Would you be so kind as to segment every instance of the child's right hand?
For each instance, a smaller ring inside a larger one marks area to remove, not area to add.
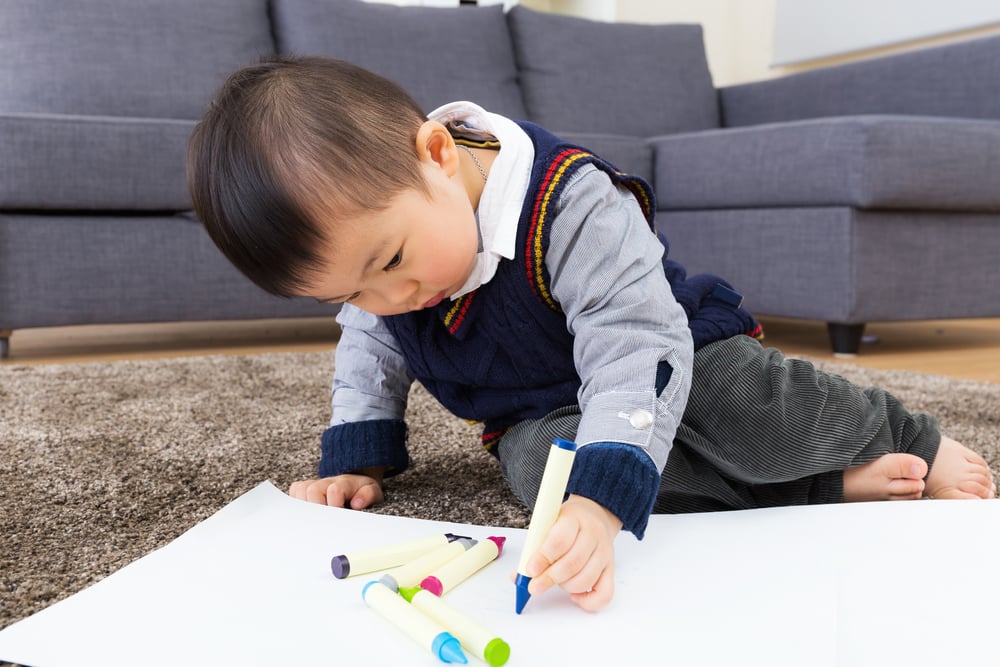
[[[360,474],[347,474],[315,480],[303,480],[292,483],[288,492],[291,497],[312,502],[341,508],[346,507],[359,510],[383,501],[384,497],[381,485],[382,470],[367,470]]]

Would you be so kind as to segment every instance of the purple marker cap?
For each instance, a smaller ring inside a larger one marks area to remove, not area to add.
[[[331,563],[331,569],[333,574],[336,578],[341,579],[348,577],[350,572],[350,564],[348,558],[344,555],[337,555],[332,558]]]

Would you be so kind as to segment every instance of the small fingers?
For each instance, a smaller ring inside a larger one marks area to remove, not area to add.
[[[325,478],[327,479],[297,481],[291,484],[288,492],[290,496],[297,499],[320,504],[327,504],[327,493],[328,489],[333,482],[333,478]]]
[[[342,508],[362,509],[385,500],[379,481],[365,475],[342,475],[318,480],[307,480],[294,482],[289,489],[289,495],[295,498],[319,504]]]
[[[374,483],[370,483],[362,486],[356,490],[353,496],[350,500],[350,508],[357,510],[364,509],[371,505],[381,503],[384,498],[380,485]]]
[[[553,525],[536,553],[527,561],[525,574],[534,579],[543,576],[552,565],[569,552],[577,538],[579,526],[576,521],[561,517]]]
[[[532,566],[543,567],[533,578],[528,591],[533,595],[539,595],[554,586],[558,586],[570,593],[583,593],[591,590],[603,571],[605,562],[598,555],[598,541],[593,531],[580,531],[578,522],[568,519],[559,521],[554,527],[533,560],[529,561],[528,572],[532,572]]]
[[[306,499],[306,487],[311,481],[308,480],[304,481],[296,481],[291,484],[288,491],[288,495],[295,499],[304,500]]]
[[[340,484],[334,482],[325,487],[322,493],[321,499],[314,502],[319,502],[333,507],[344,508],[349,500],[349,491]]]
[[[529,584],[529,591],[533,595],[540,595],[553,586],[558,586],[568,592],[574,603],[587,611],[595,611],[604,606],[611,600],[614,592],[613,577],[613,555],[605,553],[597,542],[588,540],[581,534],[570,550],[561,558],[552,564]]]
[[[599,575],[596,581],[588,591],[577,593],[571,593],[571,600],[583,609],[587,611],[594,612],[607,605],[613,597],[614,591],[614,583],[613,568],[610,564]]]

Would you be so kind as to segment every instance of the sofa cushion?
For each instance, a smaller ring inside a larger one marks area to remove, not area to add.
[[[235,269],[213,243],[201,224],[190,215],[82,215],[1,213],[0,220],[0,316],[3,326],[13,328],[121,322],[150,322],[320,316],[333,316],[340,306],[320,304],[309,298],[284,299],[264,293]]]
[[[1000,119],[1000,95],[995,94],[1000,81],[1000,35],[973,40],[807,71],[787,76],[721,88],[720,99],[725,126],[739,126],[840,115],[873,114],[936,116],[988,119]]]
[[[0,5],[0,112],[58,113],[195,119],[199,117],[228,73],[272,51],[266,0],[86,0],[4,0]]]
[[[641,177],[651,184],[653,183],[653,148],[646,140],[631,136],[604,134],[578,133],[569,132],[558,135],[564,140],[576,144],[592,152],[609,162],[622,172]]]
[[[656,190],[660,208],[679,209],[796,206],[848,206],[866,209],[899,209],[1000,211],[1000,122],[908,116],[837,117],[685,134],[654,138]]]
[[[722,275],[745,296],[745,306],[756,314],[855,323],[877,320],[901,320],[961,317],[995,317],[1000,311],[1000,267],[996,251],[1000,214],[944,212],[862,211],[849,207],[777,208],[669,211],[657,216],[657,226],[670,240],[670,256],[683,264],[691,274],[706,272]]]
[[[718,101],[708,68],[700,26],[606,23],[534,11],[518,6],[510,10],[508,17],[525,102],[530,119],[554,131],[627,134],[641,137],[719,127]]]
[[[0,154],[6,156],[0,162],[0,209],[61,209],[157,211],[185,210],[191,207],[185,176],[185,154],[188,138],[195,124],[193,120],[82,116],[59,114],[0,114]]]
[[[450,8],[399,6],[353,0],[273,0],[272,7],[277,46],[284,53],[320,55],[346,60],[382,75],[402,85],[426,111],[456,100],[472,101],[491,111],[515,118],[526,117],[511,44],[501,6],[462,6]]]

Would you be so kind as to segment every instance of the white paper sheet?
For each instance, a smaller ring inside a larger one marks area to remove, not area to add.
[[[999,618],[994,609],[1000,588],[994,562],[1000,551],[1000,503],[931,501],[819,506],[676,516],[653,516],[644,541],[622,534],[617,543],[616,593],[614,603],[595,615],[577,609],[560,590],[532,599],[521,616],[514,614],[514,588],[508,577],[516,565],[525,531],[398,518],[318,506],[291,499],[266,482],[172,542],[87,589],[0,632],[0,659],[42,667],[194,665],[443,665],[364,606],[360,591],[371,575],[337,581],[328,569],[331,555],[451,530],[480,539],[496,533],[508,538],[502,558],[448,594],[447,599],[511,644],[510,665],[601,665],[622,664],[824,666],[994,664],[996,651],[987,642]]]

